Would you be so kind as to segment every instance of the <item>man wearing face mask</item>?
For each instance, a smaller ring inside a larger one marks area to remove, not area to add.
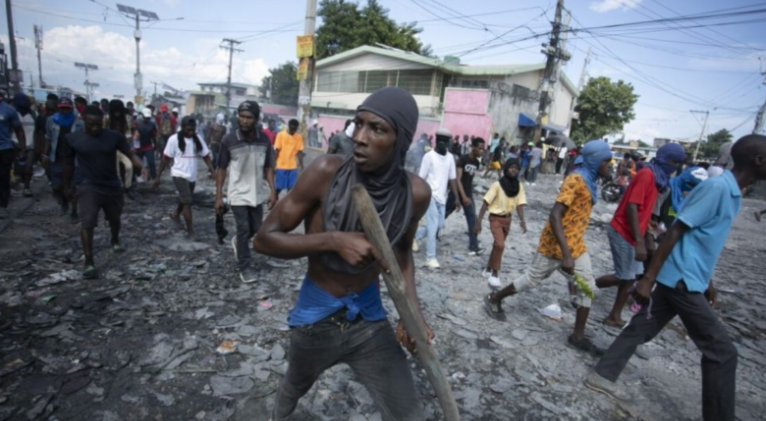
[[[445,211],[448,194],[447,189],[449,188],[455,197],[459,197],[456,179],[456,169],[455,160],[452,154],[448,152],[451,136],[450,132],[446,129],[440,129],[436,135],[436,145],[435,149],[425,154],[418,175],[429,184],[432,194],[430,205],[426,214],[427,225],[418,229],[412,250],[417,251],[419,247],[418,242],[427,236],[426,266],[432,269],[438,269],[440,265],[436,257],[436,236],[439,229],[443,228],[445,219]],[[459,211],[461,207],[460,201],[455,202],[455,211]]]
[[[72,99],[63,96],[59,101],[58,106],[58,111],[52,117],[47,120],[45,142],[43,157],[43,163],[49,165],[49,172],[51,185],[54,196],[59,203],[62,215],[66,215],[69,210],[69,198],[64,195],[63,164],[64,160],[68,153],[68,145],[65,138],[68,134],[80,131],[83,127],[83,121],[77,119],[73,109],[74,105]],[[74,212],[75,207],[72,206]]]

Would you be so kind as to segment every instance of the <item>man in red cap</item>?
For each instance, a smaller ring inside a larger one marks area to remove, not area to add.
[[[167,104],[161,104],[158,112],[155,118],[160,135],[160,140],[161,144],[158,146],[157,150],[161,152],[163,151],[169,137],[176,133],[177,129],[177,119],[174,115],[170,113]]]

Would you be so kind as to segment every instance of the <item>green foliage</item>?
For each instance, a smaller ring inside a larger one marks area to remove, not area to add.
[[[716,132],[708,134],[707,141],[700,144],[699,152],[697,158],[700,159],[714,159],[717,157],[718,151],[722,144],[732,141],[733,137],[731,133],[726,129],[722,129]],[[690,147],[692,155],[696,147],[696,143]]]
[[[572,121],[571,138],[578,143],[582,143],[592,139],[599,139],[622,130],[624,125],[635,118],[633,108],[639,96],[634,93],[633,86],[620,80],[614,83],[607,77],[597,77],[589,80],[587,84],[580,93],[575,109],[579,114],[579,119]]]
[[[292,106],[297,106],[299,90],[299,82],[296,78],[297,66],[295,62],[289,61],[269,70],[270,75],[263,78],[259,90],[265,98],[270,88],[271,96],[270,102],[283,105]]]
[[[416,36],[423,31],[413,23],[399,24],[392,19],[388,17],[388,11],[376,0],[368,0],[367,5],[361,8],[358,4],[342,0],[322,0],[319,6],[318,16],[322,17],[322,25],[317,29],[316,36],[317,44],[316,49],[317,59],[325,58],[364,45],[374,45],[379,43],[403,50],[430,56],[432,51],[429,46],[424,46]]]

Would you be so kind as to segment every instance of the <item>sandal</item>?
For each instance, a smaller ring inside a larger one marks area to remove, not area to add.
[[[587,352],[597,357],[603,356],[605,352],[602,348],[597,347],[591,340],[584,336],[579,340],[574,337],[574,333],[568,337],[567,342],[569,346],[575,349]]]
[[[498,321],[506,321],[506,316],[503,310],[500,302],[494,303],[491,298],[491,294],[484,295],[484,305],[486,311],[490,317]]]

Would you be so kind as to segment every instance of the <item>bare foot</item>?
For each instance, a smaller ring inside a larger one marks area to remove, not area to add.
[[[620,319],[616,320],[608,317],[602,321],[605,325],[618,328],[622,328],[625,326],[626,322]]]

